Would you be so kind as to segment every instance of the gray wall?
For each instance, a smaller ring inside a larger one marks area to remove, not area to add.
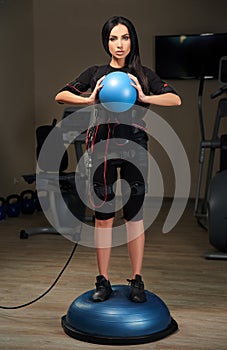
[[[32,1],[1,0],[0,5],[0,100],[0,138],[1,142],[0,153],[0,196],[4,196],[13,193],[18,192],[24,185],[20,179],[20,175],[35,169],[34,149],[35,145],[34,135],[35,125],[34,94],[34,76],[33,53],[33,11]]]
[[[227,7],[226,0],[220,0],[215,2],[194,0],[186,2],[178,0],[167,1],[131,0],[121,1],[95,0],[80,1],[72,0],[6,0],[4,5],[0,5],[0,34],[2,38],[0,46],[0,55],[2,64],[0,69],[1,75],[0,88],[2,101],[0,107],[1,131],[1,165],[1,182],[0,195],[5,195],[29,187],[22,181],[14,185],[14,177],[20,180],[20,174],[35,171],[35,127],[42,124],[51,122],[53,118],[61,119],[63,109],[67,106],[57,105],[54,101],[55,93],[67,82],[73,78],[89,65],[106,63],[108,59],[102,47],[100,37],[100,30],[105,20],[112,15],[121,14],[129,18],[134,22],[138,33],[143,64],[154,69],[154,35],[165,34],[216,32],[227,32],[226,11]],[[169,81],[181,95],[183,103],[181,107],[156,107],[151,109],[161,116],[171,125],[182,141],[189,159],[192,176],[191,196],[194,196],[198,169],[199,129],[197,106],[197,97],[199,81]],[[157,143],[153,142],[150,146],[153,154],[160,166],[165,182],[165,194],[169,196],[173,195],[174,185],[174,178],[170,162],[165,154]],[[210,134],[218,100],[211,101],[209,94],[218,87],[218,81],[207,81],[205,85],[204,98],[204,109],[207,133]],[[227,130],[226,123],[223,123],[221,133]]]

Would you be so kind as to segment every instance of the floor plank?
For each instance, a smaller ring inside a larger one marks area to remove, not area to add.
[[[143,268],[143,277],[146,288],[159,296],[167,304],[172,316],[177,322],[179,326],[179,331],[172,335],[159,341],[142,345],[131,345],[131,349],[178,350],[226,350],[227,336],[227,287],[226,261],[208,260],[203,257],[206,252],[214,250],[209,244],[207,232],[200,227],[193,216],[193,209],[190,203],[180,221],[172,231],[166,234],[161,233],[161,229],[168,211],[168,205],[163,208],[155,221],[146,233],[146,243]],[[64,334],[61,324],[61,317],[66,313],[71,302],[78,296],[86,291],[94,288],[94,282],[97,271],[94,249],[79,245],[72,260],[57,284],[45,297],[30,306],[14,310],[6,310],[0,309],[0,349],[28,350],[104,349],[108,346],[91,344],[73,339]],[[38,235],[30,237],[26,240],[20,240],[19,235],[21,228],[46,224],[46,220],[40,212],[32,215],[22,215],[16,218],[8,218],[0,223],[0,262],[1,272],[0,283],[1,287],[0,291],[1,305],[6,306],[15,306],[31,301],[47,290],[58,275],[70,254],[73,248],[74,244],[60,235]],[[130,267],[126,244],[112,249],[110,272],[112,284],[125,284],[130,275]],[[108,348],[126,349],[122,346],[109,346]]]

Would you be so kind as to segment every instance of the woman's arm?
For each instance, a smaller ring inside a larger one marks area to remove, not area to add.
[[[153,95],[147,96],[143,94],[141,95],[143,96],[139,96],[139,99],[141,102],[155,105],[166,106],[180,106],[181,104],[181,100],[179,96],[173,93],[168,92],[170,93],[165,93],[158,95]]]
[[[95,88],[92,93],[88,96],[83,96],[82,94],[78,95],[66,90],[61,91],[56,95],[55,100],[56,102],[60,103],[64,103],[78,105],[91,105],[96,103],[97,101],[97,94],[100,89],[101,89],[102,85],[101,83],[105,76],[104,76],[98,80],[96,84]]]
[[[88,97],[83,96],[79,95],[76,95],[69,91],[61,91],[56,95],[55,100],[56,102],[61,103],[73,104],[77,105],[78,104],[87,105],[91,104],[90,101],[90,96]]]
[[[138,95],[138,100],[143,103],[156,105],[165,106],[177,106],[181,105],[181,101],[180,97],[176,94],[172,92],[168,92],[159,94],[149,95],[145,95],[139,82],[137,78],[133,75],[129,73],[128,74],[129,76],[133,82],[132,85],[133,86],[137,89]]]

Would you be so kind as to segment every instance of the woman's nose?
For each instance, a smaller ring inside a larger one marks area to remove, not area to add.
[[[121,47],[122,47],[122,41],[123,40],[119,39],[117,44],[119,44],[116,46]]]

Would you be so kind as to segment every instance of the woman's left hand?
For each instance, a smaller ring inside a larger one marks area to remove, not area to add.
[[[136,88],[138,95],[138,100],[141,102],[145,102],[146,98],[146,96],[143,91],[141,86],[137,78],[133,75],[129,73],[128,74],[129,77],[132,81],[131,85]]]

